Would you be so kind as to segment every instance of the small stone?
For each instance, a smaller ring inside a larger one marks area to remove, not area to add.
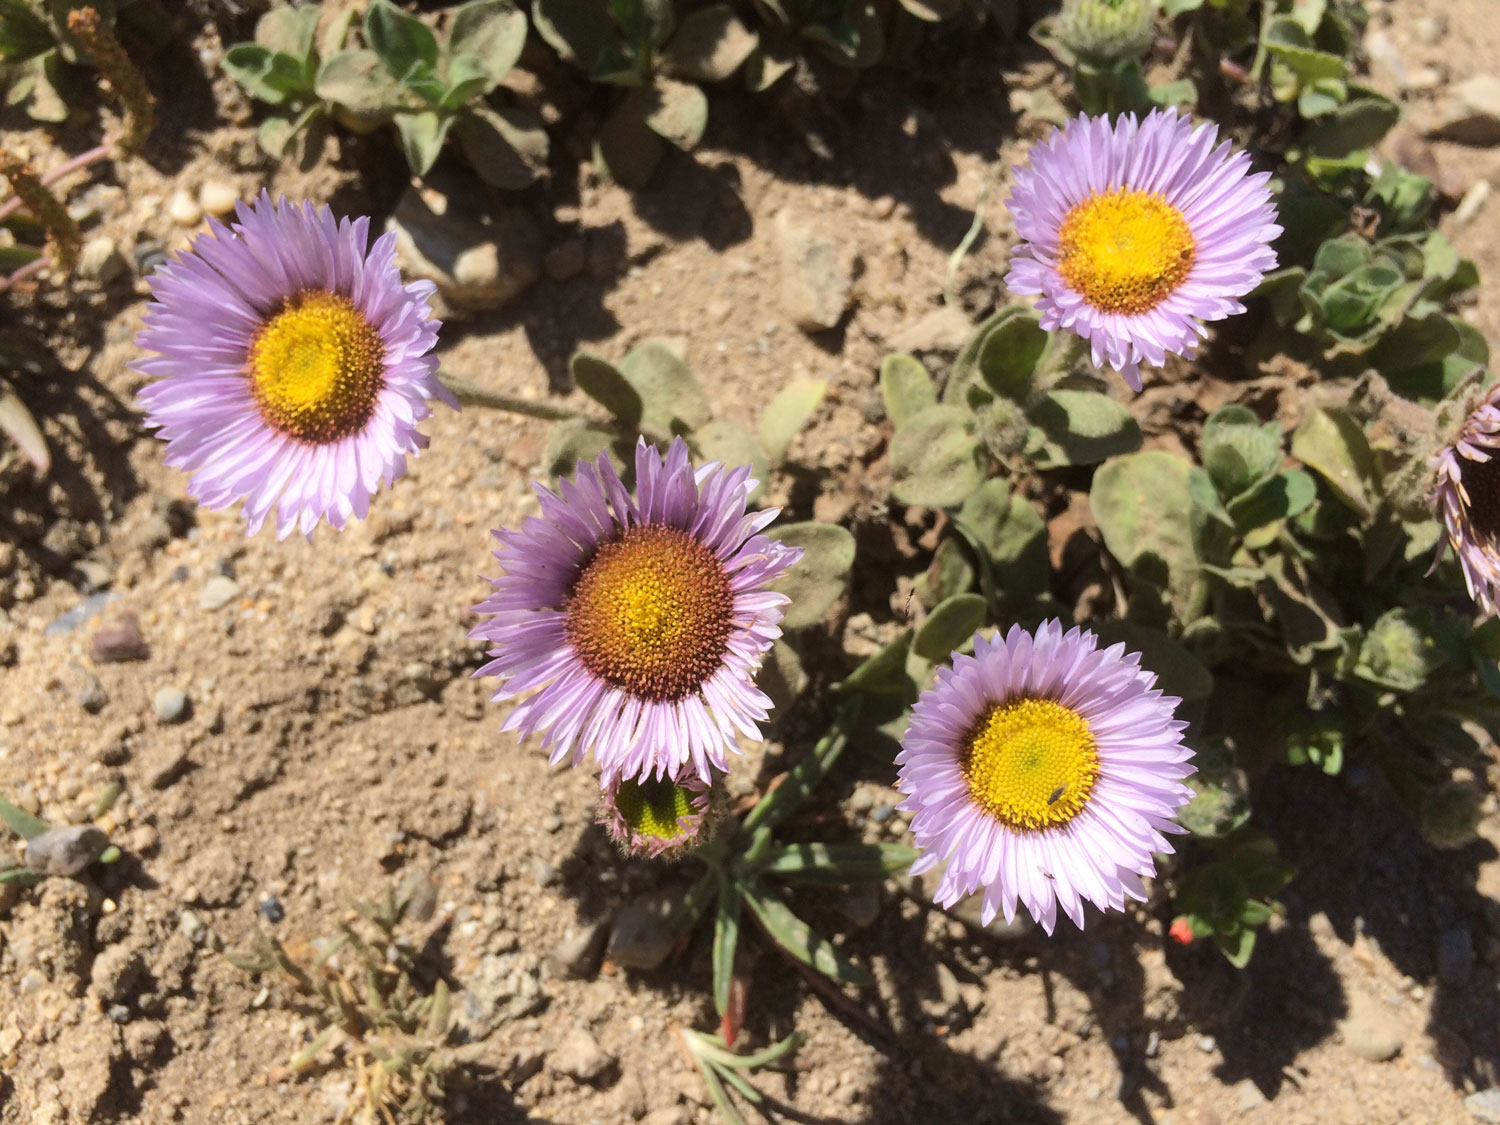
[[[218,217],[226,215],[233,211],[240,198],[239,193],[233,185],[222,181],[210,180],[205,182],[200,186],[197,203],[206,214]]]
[[[1500,1089],[1491,1088],[1468,1095],[1463,1102],[1474,1120],[1495,1125],[1500,1122]]]
[[[75,696],[83,710],[90,714],[97,714],[109,703],[109,697],[98,678],[84,669],[76,668],[74,674],[75,685],[74,690]]]
[[[271,924],[276,924],[282,921],[285,916],[284,908],[275,896],[264,899],[257,907],[257,913],[262,919]]]
[[[73,876],[82,871],[95,861],[108,845],[109,841],[103,832],[93,825],[81,825],[51,829],[27,840],[25,855],[27,868],[44,875]]]
[[[560,282],[574,278],[583,272],[587,263],[587,246],[582,238],[571,238],[560,243],[548,251],[544,259],[543,267],[548,279]]]
[[[104,617],[91,640],[90,657],[96,663],[103,664],[145,660],[150,656],[150,650],[143,637],[137,615],[130,611],[122,611]]]
[[[114,240],[104,235],[99,235],[85,241],[80,250],[76,269],[80,276],[97,281],[101,284],[107,284],[125,274],[130,266],[119,252]]]
[[[168,215],[176,223],[183,226],[195,226],[202,220],[202,209],[190,193],[185,190],[178,190],[171,198],[168,205]]]
[[[444,301],[459,309],[494,309],[509,302],[536,281],[541,274],[541,236],[529,214],[518,208],[497,209],[485,199],[486,191],[473,177],[438,171],[427,178],[421,188],[409,188],[401,198],[387,223],[387,230],[395,232],[397,256],[409,274],[435,282]],[[484,222],[468,217],[476,215],[487,216]]]
[[[550,955],[550,962],[559,976],[585,979],[592,978],[598,970],[608,934],[608,928],[602,920],[583,927],[557,945]]]
[[[592,1083],[606,1073],[613,1065],[615,1060],[600,1045],[593,1035],[583,1028],[573,1028],[553,1052],[549,1062],[549,1070],[583,1083]]]
[[[1214,1053],[1217,1049],[1217,1041],[1212,1035],[1201,1034],[1196,1036],[1195,1042],[1199,1050],[1208,1054]]]
[[[107,947],[95,958],[90,973],[91,987],[101,1002],[106,1005],[119,1002],[126,998],[141,978],[146,966],[140,950],[135,947],[122,944],[116,944]]]
[[[621,967],[642,970],[654,969],[665,961],[675,945],[679,935],[666,927],[668,920],[681,899],[681,892],[653,891],[638,897],[622,908],[613,921],[607,952],[609,959]]]
[[[894,812],[894,808],[887,804],[882,803],[875,806],[870,813],[870,819],[878,824],[883,824],[892,818]]]
[[[692,1125],[694,1119],[692,1112],[686,1105],[677,1104],[671,1106],[660,1108],[651,1112],[642,1120],[641,1125]]]
[[[1445,983],[1460,986],[1468,983],[1475,965],[1475,950],[1472,936],[1467,928],[1456,927],[1445,930],[1438,935],[1436,953],[1438,975]]]
[[[159,834],[153,825],[145,824],[139,826],[132,830],[126,841],[127,850],[136,855],[144,855],[155,849],[159,842]]]
[[[544,817],[541,823],[543,830],[549,833],[555,833],[561,829],[563,822],[561,817],[554,813]]]
[[[917,355],[921,354],[956,355],[974,332],[974,327],[967,313],[957,306],[944,305],[928,312],[911,322],[896,329],[886,341],[889,351]]]
[[[172,687],[163,687],[157,691],[153,697],[153,710],[158,720],[166,725],[183,721],[188,717],[190,710],[190,702],[186,693],[180,689]]]
[[[1365,994],[1356,993],[1350,1001],[1348,1014],[1340,1026],[1345,1044],[1358,1057],[1374,1062],[1386,1061],[1396,1056],[1402,1048],[1403,1034],[1400,1023],[1387,1007]]]
[[[180,933],[195,945],[202,944],[207,935],[207,926],[195,911],[189,909],[183,911],[180,916],[178,929]]]
[[[527,872],[532,881],[539,887],[551,886],[556,880],[558,875],[552,865],[540,856],[533,855],[528,858],[527,865]]]
[[[837,327],[849,306],[857,254],[851,241],[822,233],[829,227],[784,210],[776,216],[775,233],[780,259],[780,299],[783,308],[798,326],[807,331],[820,331]]]
[[[181,777],[188,767],[188,748],[180,742],[173,740],[154,744],[140,756],[140,768],[146,785],[155,789],[166,789]]]
[[[202,589],[198,601],[199,608],[208,611],[216,611],[228,605],[238,596],[240,589],[238,583],[233,579],[223,575],[217,575],[209,580]]]
[[[1446,139],[1477,146],[1488,146],[1500,144],[1500,77],[1480,73],[1452,87],[1452,98],[1445,108],[1442,120],[1435,131]]]

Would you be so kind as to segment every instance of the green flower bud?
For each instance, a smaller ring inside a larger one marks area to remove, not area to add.
[[[1444,849],[1462,848],[1474,839],[1481,816],[1482,792],[1472,782],[1450,779],[1429,792],[1423,801],[1419,820],[1421,835],[1434,847]]]
[[[1082,59],[1107,60],[1142,56],[1151,44],[1158,0],[1065,0],[1056,24],[1056,33],[1061,43]]]

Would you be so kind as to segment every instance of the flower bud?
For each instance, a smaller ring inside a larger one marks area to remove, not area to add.
[[[1152,42],[1157,5],[1156,0],[1065,0],[1056,24],[1056,33],[1062,44],[1084,60],[1109,60],[1142,56]]]

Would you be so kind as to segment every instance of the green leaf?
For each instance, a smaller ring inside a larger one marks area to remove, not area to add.
[[[928,407],[937,405],[937,394],[932,378],[922,363],[911,355],[893,354],[885,357],[881,364],[879,380],[886,411],[894,424],[899,427]]]
[[[643,406],[641,425],[644,430],[665,435],[689,432],[706,423],[712,416],[712,409],[706,393],[682,358],[664,344],[657,341],[648,341],[626,353],[620,364],[620,372],[639,393]]]
[[[24,839],[28,840],[49,830],[49,825],[22,809],[0,797],[0,821]]]
[[[1201,444],[1203,463],[1220,495],[1228,499],[1236,497],[1271,476],[1276,470],[1282,458],[1280,426],[1276,423],[1261,424],[1253,412],[1242,406],[1230,405],[1219,409],[1205,421]]]
[[[573,0],[532,0],[532,23],[539,35],[564,58],[576,62],[587,70],[591,70],[605,51],[616,40],[616,30],[604,3]]]
[[[795,883],[833,885],[879,881],[910,867],[921,853],[905,845],[849,843],[795,843],[770,848],[763,863],[757,869],[759,873]]]
[[[1090,506],[1110,553],[1131,571],[1132,577],[1164,591],[1180,622],[1186,623],[1199,583],[1199,559],[1191,517],[1192,501],[1188,483],[1190,466],[1185,459],[1160,450],[1149,450],[1110,459],[1096,471],[1090,493]]]
[[[694,430],[693,434],[698,453],[706,460],[718,461],[727,466],[749,465],[752,469],[752,476],[759,482],[751,495],[752,501],[764,491],[766,481],[771,469],[771,460],[753,431],[742,424],[725,419],[715,419]]]
[[[911,651],[922,657],[935,663],[947,661],[961,646],[971,640],[978,629],[985,623],[987,608],[985,597],[975,594],[964,593],[950,597],[933,609],[917,632],[911,646]]]
[[[1316,499],[1317,490],[1315,480],[1304,471],[1295,469],[1278,473],[1236,498],[1229,504],[1228,511],[1238,529],[1244,533],[1281,520],[1293,518],[1308,509]]]
[[[33,13],[25,0],[0,0],[0,63],[20,63],[37,57],[53,49],[54,41],[46,24]]]
[[[768,404],[761,417],[758,429],[760,441],[772,465],[784,461],[792,439],[803,428],[824,399],[828,385],[825,379],[804,377],[790,381]]]
[[[1327,411],[1311,405],[1292,437],[1291,454],[1325,479],[1339,498],[1364,519],[1373,512],[1366,484],[1372,473],[1372,454],[1360,426],[1345,413]]]
[[[459,115],[455,121],[454,134],[467,160],[485,183],[506,190],[521,190],[535,182],[546,172],[549,149],[548,135],[537,120],[521,110],[506,106],[495,108],[476,104]]]
[[[1029,309],[1017,308],[983,334],[983,340],[977,355],[978,371],[994,393],[1024,406],[1030,399],[1037,366],[1048,344],[1048,334],[1040,327],[1038,314]]]
[[[900,0],[901,6],[908,12],[917,18],[929,22],[939,22],[955,15],[963,8],[963,0]]]
[[[459,68],[462,60],[473,60],[465,68],[476,68],[488,80],[483,92],[493,90],[515,65],[523,49],[527,33],[527,19],[511,0],[471,0],[456,10],[449,34],[449,48],[452,55],[451,68]]]
[[[1378,143],[1400,118],[1400,107],[1383,97],[1373,95],[1348,102],[1333,113],[1325,116],[1304,131],[1299,143],[1310,155],[1326,160],[1346,158],[1357,152],[1371,148]]]
[[[321,12],[321,6],[315,3],[274,8],[264,13],[257,22],[254,41],[271,52],[284,54],[299,62],[306,62],[314,52],[315,35]]]
[[[996,478],[988,481],[966,499],[955,518],[955,523],[970,534],[987,556],[997,595],[1012,603],[1023,602],[1045,593],[1050,583],[1050,563],[1047,549],[1045,524],[1033,505],[1023,496],[1013,492],[1004,480]]]
[[[1037,468],[1094,464],[1116,455],[1132,452],[1140,448],[1142,438],[1138,424],[1126,407],[1106,395],[1092,391],[1052,390],[1037,398],[1026,410],[1028,420],[1042,432],[1044,443],[1032,460]]]
[[[340,50],[325,58],[318,69],[314,89],[319,98],[343,107],[360,116],[378,118],[401,106],[404,100],[397,84],[377,54],[367,49]]]
[[[968,591],[973,585],[977,574],[961,538],[948,537],[941,541],[927,570],[914,582],[914,594],[928,610],[955,594]]]
[[[861,986],[873,983],[869,974],[851,962],[827,940],[818,935],[772,892],[747,889],[745,900],[769,936],[789,954],[832,979]]]
[[[613,447],[616,436],[606,430],[595,428],[579,418],[554,425],[551,432],[544,458],[546,477],[555,478],[572,474],[580,461],[592,462],[602,453],[609,451],[616,470],[621,471],[625,464]]]
[[[728,1011],[733,981],[735,956],[738,941],[741,909],[741,893],[739,883],[719,873],[719,893],[713,945],[713,991],[716,1010],[721,1017]]]
[[[842,752],[847,741],[842,731],[834,729],[822,736],[809,753],[786,775],[781,784],[767,794],[746,814],[733,840],[737,850],[744,851],[744,845],[760,832],[768,833],[796,810],[830,770]]]
[[[365,39],[393,76],[402,84],[424,81],[428,75],[435,77],[439,59],[439,46],[434,32],[422,21],[397,9],[389,0],[372,0],[364,19],[363,28]]]
[[[1258,932],[1252,928],[1246,927],[1231,933],[1220,931],[1215,934],[1216,943],[1225,957],[1234,967],[1242,969],[1247,965],[1252,955]]]
[[[708,100],[699,86],[658,75],[653,85],[643,92],[644,121],[647,127],[682,150],[690,150],[700,142],[706,128],[708,116]]]
[[[836,525],[814,522],[801,522],[770,527],[766,532],[769,537],[804,550],[804,556],[771,584],[772,589],[785,594],[791,599],[782,622],[783,629],[792,630],[811,627],[820,623],[831,608],[845,594],[856,551],[854,536],[846,529]]]
[[[913,640],[913,631],[904,629],[895,639],[867,658],[839,685],[839,692],[905,696],[913,691],[913,686],[906,672],[907,657]]]
[[[286,54],[271,52],[257,44],[241,43],[230,48],[223,61],[224,69],[254,97],[271,105],[281,105],[290,99],[310,97],[314,93],[311,78],[295,58]]]
[[[680,77],[695,81],[722,81],[731,77],[757,48],[757,35],[748,29],[728,4],[716,3],[686,15],[662,53],[662,65]]]
[[[401,140],[403,152],[412,171],[419,176],[424,176],[432,168],[441,150],[448,131],[455,120],[453,116],[432,111],[425,111],[416,113],[397,113],[394,119]]]
[[[892,494],[903,503],[938,508],[958,505],[983,482],[988,458],[977,437],[977,428],[972,412],[958,406],[938,405],[922,410],[896,431],[889,445],[893,479]]]
[[[660,136],[645,124],[642,101],[633,95],[626,98],[604,122],[593,142],[593,157],[607,177],[627,188],[640,188],[649,180],[664,154],[665,146]]]

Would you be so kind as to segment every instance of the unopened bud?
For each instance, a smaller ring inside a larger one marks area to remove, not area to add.
[[[1156,0],[1065,0],[1056,24],[1057,38],[1079,57],[1091,60],[1109,60],[1142,56],[1152,42],[1157,4]]]

